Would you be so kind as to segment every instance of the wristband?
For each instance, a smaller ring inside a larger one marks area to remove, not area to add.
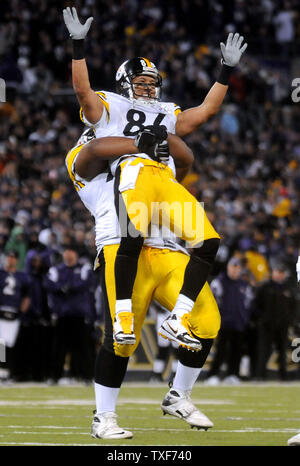
[[[84,59],[85,57],[85,52],[84,39],[80,39],[76,40],[73,39],[72,41],[73,47],[73,59],[76,60]]]
[[[229,85],[229,81],[230,75],[232,71],[232,67],[228,66],[229,65],[222,64],[222,67],[218,78],[217,81],[218,82],[223,85]]]

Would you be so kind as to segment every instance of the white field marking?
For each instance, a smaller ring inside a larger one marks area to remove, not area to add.
[[[43,406],[43,403],[31,405],[30,402],[27,404],[22,404],[24,403],[13,405],[8,404],[4,407],[15,406],[22,406],[22,408],[27,409],[25,408],[32,409],[32,410],[35,409],[41,410],[41,406],[43,409],[50,410],[67,410],[72,411],[75,409],[70,406],[63,405],[61,406],[56,405],[50,406]],[[0,413],[0,416],[7,416],[4,414]],[[81,408],[81,406],[78,406],[78,408]],[[1,403],[0,406],[1,408]]]
[[[63,386],[57,385],[49,385],[46,383],[23,382],[21,383],[16,383],[6,384],[0,385],[0,389],[23,388],[45,388],[49,390],[59,388],[59,389],[66,388],[84,388],[88,389],[94,386],[92,382],[89,386],[83,383],[71,383]],[[278,381],[272,382],[273,381],[268,382],[264,381],[260,382],[250,382],[243,381],[238,387],[234,386],[234,393],[238,394],[240,390],[243,390],[245,388],[270,387],[279,389],[283,387],[300,387],[300,382],[298,381],[282,382]],[[152,384],[148,382],[135,382],[125,381],[122,387],[135,388],[143,388],[160,389],[166,386],[166,382]],[[197,388],[202,389],[217,390],[221,387],[233,389],[232,385],[227,385],[223,384],[215,387],[207,386],[201,381],[195,384],[194,388],[197,389]],[[240,396],[246,396],[245,394]]]
[[[252,414],[256,417],[248,417],[234,416],[234,410],[223,409],[218,409],[208,408],[205,410],[216,415],[221,415],[218,417],[224,417],[224,419],[231,419],[235,420],[237,418],[245,419],[274,420],[293,420],[290,418],[286,418],[287,410],[282,409],[280,410],[268,410],[267,408],[263,410],[262,415],[270,415],[274,414],[277,415],[278,419],[274,419],[262,418],[258,417],[260,413],[257,412],[257,410],[249,410],[237,409],[238,413],[236,414],[243,414],[244,416],[247,414]],[[298,410],[293,410],[293,414],[299,415],[300,411]],[[295,418],[295,420],[299,420],[300,418]]]
[[[0,426],[0,428],[16,428],[29,429],[33,428],[38,429],[70,429],[74,430],[78,429],[82,429],[82,427],[76,427],[78,426],[73,427],[67,426],[55,426],[51,425],[39,426],[36,425],[32,426],[25,425],[27,426],[21,425],[9,425],[5,426]]]
[[[41,431],[47,429],[49,429],[53,432],[48,432],[54,434],[57,433],[61,434],[61,432],[56,432],[54,431],[61,430],[68,430],[71,432],[67,432],[63,435],[71,434],[70,435],[76,434],[78,433],[74,431],[85,429],[85,426],[72,427],[66,426],[43,426],[33,425],[29,426],[19,425],[8,425],[6,426],[0,426],[0,429],[27,429],[26,431],[22,432],[17,431],[13,432],[10,432],[10,434],[15,433],[39,433],[43,434],[48,433],[46,432]],[[42,430],[39,432],[34,432],[29,429],[40,429]],[[87,427],[89,430],[89,425]],[[87,432],[86,430],[85,433]]]
[[[13,431],[15,432],[11,432],[10,435],[15,434],[37,435],[57,435],[57,433],[52,431],[46,432],[42,432],[28,431],[30,432],[24,431]],[[67,432],[60,432],[59,435],[83,435],[90,436],[90,433],[87,431],[83,431],[85,432],[71,432],[73,433]]]
[[[276,388],[280,389],[283,387],[299,387],[300,385],[300,381],[298,381],[282,382],[278,380],[279,381],[273,381],[251,382],[247,382],[243,381],[240,385],[236,386],[231,385],[222,383],[222,384],[214,386],[209,386],[202,382],[198,382],[193,386],[196,388],[207,388],[215,390],[222,387],[231,388],[236,392],[237,392],[241,389],[248,388],[255,388],[259,387],[259,388],[263,387],[268,388]]]
[[[258,417],[229,417],[229,416],[225,418],[226,420],[235,421],[281,421],[288,422],[292,421],[299,422],[300,420],[300,418],[290,418],[278,417],[268,418],[262,417],[264,418]]]
[[[26,414],[26,418],[28,417],[52,419],[54,418],[57,419],[57,415],[53,415],[43,414],[44,415],[36,414],[32,414],[28,413],[30,414]],[[81,418],[79,419],[86,418],[91,418],[91,414],[90,416],[86,415],[78,415],[80,416],[74,415],[68,415],[60,414],[60,418],[70,419],[73,418],[71,419]],[[5,418],[9,418],[13,417],[20,418],[20,414],[16,413],[18,414],[8,413],[10,414],[0,414],[0,417]],[[72,409],[70,408],[65,408],[68,409]]]
[[[68,426],[46,425],[15,425],[7,425],[5,426],[0,426],[0,429],[41,429],[64,430],[79,430],[83,428],[82,426]],[[300,418],[254,418],[232,417],[227,417],[226,420],[233,421],[272,421],[293,422],[299,422]],[[170,417],[160,416],[159,418],[160,420],[177,422],[179,420],[174,417]],[[138,417],[138,419],[148,419],[148,417]],[[14,432],[17,433],[35,433],[33,432]],[[248,428],[251,429],[262,429],[260,428]],[[139,430],[144,428],[136,428]],[[287,429],[292,431],[295,429]],[[39,432],[44,434],[46,432]],[[213,430],[216,431],[216,429]]]
[[[81,399],[65,399],[59,400],[52,399],[54,400],[39,400],[23,401],[9,400],[5,401],[0,399],[0,406],[40,406],[47,407],[71,405],[74,406],[95,406],[95,400]],[[143,399],[123,398],[118,399],[118,405],[126,404],[151,405],[160,403],[160,400],[155,400],[147,398]],[[229,405],[236,403],[231,400],[219,400],[193,399],[193,403],[201,404],[224,405],[224,404]]]
[[[300,418],[287,418],[283,417],[279,418],[262,418],[242,417],[227,417],[221,418],[226,421],[255,421],[253,422],[260,421],[268,421],[273,422],[271,421],[278,422],[278,421],[285,422],[295,422],[299,423],[300,422]],[[169,421],[178,422],[178,418],[174,416],[169,416],[161,415],[160,414],[159,419],[163,421]],[[263,428],[257,427],[259,428],[253,427],[254,429],[265,429],[262,427]],[[212,429],[208,429],[211,430],[216,431],[216,427]],[[252,427],[249,427],[249,429],[252,429]],[[290,430],[294,430],[292,427]],[[298,433],[299,431],[299,426],[298,428]],[[248,427],[245,428],[248,429]],[[265,428],[268,429],[268,427]],[[228,430],[223,430],[226,431]]]
[[[25,416],[30,418],[49,419],[57,419],[57,416],[53,415],[45,414],[29,414]],[[76,418],[85,419],[91,419],[93,415],[82,415],[78,416],[61,414],[60,417],[62,419],[72,419]],[[21,416],[18,414],[11,413],[7,414],[0,414],[0,418],[18,418]],[[248,420],[250,419],[255,420],[253,418],[231,417],[229,416],[224,418],[226,420]],[[289,418],[281,417],[280,420],[283,421],[290,421],[299,422],[299,418]],[[175,417],[171,417],[161,416],[160,419],[165,420],[172,420],[176,421],[177,419]],[[210,409],[209,412],[215,412],[219,414],[221,410],[215,409]],[[136,408],[132,407],[127,407],[122,410],[136,410]],[[0,428],[13,427],[15,426],[10,426],[0,425]],[[143,411],[148,409],[147,408],[139,407],[138,409]],[[278,411],[276,411],[268,411],[268,413],[274,412],[278,415]],[[148,416],[146,417],[138,417],[141,419],[145,419],[150,417]],[[285,410],[281,410],[279,412],[287,413]],[[261,418],[255,418],[257,420],[264,420]],[[249,410],[245,410],[242,412],[249,412]],[[300,412],[300,411],[294,411],[294,413]],[[156,418],[156,415],[151,416]],[[228,411],[222,410],[226,413]],[[27,426],[20,426],[25,428]],[[122,416],[121,412],[120,414],[121,418]],[[29,429],[32,426],[28,426]],[[134,416],[129,416],[132,418]],[[222,415],[218,417],[223,417]],[[19,427],[18,425],[14,427]]]
[[[73,432],[75,431],[83,428],[84,427],[55,426],[25,426],[21,425],[17,426],[13,425],[9,425],[7,426],[0,426],[0,429],[28,429],[30,432],[25,431],[25,432],[16,431],[13,433],[29,433],[33,434],[38,432],[33,432],[29,429],[51,429],[52,431],[59,430],[68,430],[72,432],[63,433],[63,435],[73,434],[81,434],[84,432]],[[299,419],[278,419],[278,421],[291,422],[299,422]],[[237,418],[233,419],[232,418],[228,420],[249,420],[253,421],[254,419]],[[256,419],[260,421],[264,421],[268,420],[277,421],[277,419]],[[167,418],[168,421],[172,420],[176,421],[176,418]],[[262,428],[245,428],[248,429],[260,429]],[[39,432],[39,433],[44,434],[48,432]],[[165,416],[160,418],[166,420]],[[142,429],[143,431],[143,428],[137,428],[137,430]],[[287,430],[293,431],[293,428]],[[229,430],[223,430],[227,432]],[[55,433],[54,431],[49,433]],[[160,430],[165,430],[164,428]],[[0,435],[0,437],[2,436],[4,435]],[[216,431],[216,429],[213,430]],[[142,418],[145,419],[147,418]]]
[[[68,444],[64,443],[52,443],[34,442],[0,442],[0,445],[19,445],[42,446],[64,446],[68,445],[73,446],[97,446],[102,445],[99,443],[84,443],[86,444],[72,443]],[[124,444],[122,445],[126,445],[128,444]]]
[[[98,443],[86,443],[82,444],[78,443],[52,443],[30,442],[0,442],[0,445],[22,445],[43,446],[97,446],[101,446],[101,443],[100,438]],[[106,444],[105,442],[105,446],[117,447],[122,446],[139,446],[129,441],[131,443],[122,443]],[[160,446],[164,447],[167,445],[165,444],[157,444],[154,446],[160,447]],[[191,445],[187,444],[182,443],[181,446],[189,446]]]
[[[229,408],[227,407],[219,407],[219,406],[215,408],[213,407],[205,408],[211,413],[216,413],[220,414],[221,413],[224,415],[230,411],[232,414],[234,411],[238,411],[238,413],[256,413],[257,410],[253,409],[244,409],[237,407],[233,406]],[[286,415],[287,410],[285,409],[265,409],[264,412],[266,414],[273,414],[273,413],[278,415],[281,413],[285,413]],[[122,406],[122,411],[134,410],[136,412],[137,408],[132,406]],[[146,412],[149,408],[139,406],[138,409],[140,411],[145,410]],[[300,413],[300,410],[293,410],[293,413],[296,414]]]
[[[87,388],[93,387],[93,384],[87,385],[83,383],[69,383],[65,385],[61,385],[57,384],[55,385],[51,385],[46,383],[23,382],[17,383],[19,382],[13,382],[5,383],[1,384],[0,385],[0,389],[12,389],[10,388],[17,389],[19,388],[24,389],[41,388],[45,388],[50,390],[52,389],[56,390],[57,389],[74,387],[75,388]]]
[[[300,431],[295,429],[289,428],[283,428],[279,429],[271,428],[268,429],[264,428],[255,428],[233,429],[214,429],[203,432],[203,435],[209,435],[208,432],[221,433],[292,433]],[[140,427],[136,428],[131,428],[132,431],[137,432],[183,432],[187,432],[187,428],[145,428]],[[32,432],[20,431],[10,432],[10,435],[16,434],[29,435],[42,435],[40,434],[49,435],[57,435],[57,432]],[[91,434],[87,431],[83,432],[72,432],[72,435],[84,435],[88,436]],[[200,436],[202,434],[196,429],[192,429],[188,431],[190,433],[195,433]],[[59,435],[70,435],[69,431],[64,433],[60,433]],[[125,426],[124,428],[129,428]]]
[[[250,433],[254,432],[261,433],[284,433],[299,432],[299,429],[297,430],[290,428],[273,429],[261,428],[249,428],[229,430],[223,429],[217,429],[213,428],[208,430],[207,432],[202,431],[205,436],[208,432],[225,433]],[[140,428],[130,428],[131,430],[136,432],[141,431],[162,431],[166,432],[170,431],[179,432],[187,432],[186,428],[185,429],[163,428],[144,428],[138,427]],[[202,432],[196,429],[190,429],[189,433],[193,432],[196,433]]]
[[[218,405],[228,405],[235,404],[235,400],[228,400],[208,399],[197,399],[193,398],[193,403],[202,404],[209,405],[207,404]],[[120,400],[118,400],[118,404],[156,404],[161,402],[161,399],[159,400],[141,399],[135,400],[131,398],[120,398]]]
[[[70,399],[62,400],[55,399],[57,400],[41,400],[21,401],[17,401],[13,400],[9,401],[0,401],[0,406],[51,406],[71,405],[80,406],[95,405],[95,401],[91,400],[83,400],[85,399],[78,400],[74,399],[74,400]]]
[[[286,428],[278,429],[272,429],[254,428],[244,428],[246,429],[226,430],[218,430],[214,429],[213,431],[215,432],[222,433],[289,433],[296,432],[295,429]]]

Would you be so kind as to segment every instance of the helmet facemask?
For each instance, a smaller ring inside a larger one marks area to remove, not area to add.
[[[157,102],[160,98],[162,82],[162,79],[155,66],[148,60],[139,57],[127,61],[122,64],[118,70],[116,76],[116,80],[117,84],[116,89],[118,93],[132,100],[144,101],[146,103]],[[155,90],[155,96],[152,91],[153,87],[152,82],[139,83],[141,91],[137,92],[135,88],[136,84],[132,81],[139,76],[149,76],[154,78]],[[148,96],[143,95],[146,87]]]

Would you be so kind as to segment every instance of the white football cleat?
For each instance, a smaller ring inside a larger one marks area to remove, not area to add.
[[[206,430],[213,427],[213,424],[207,416],[196,408],[196,407],[192,402],[190,398],[191,391],[183,391],[176,389],[172,388],[167,394],[162,402],[161,407],[164,414],[168,414],[182,419],[188,423],[192,428],[195,427],[199,430],[200,429]]]
[[[91,433],[92,437],[102,439],[115,439],[132,438],[133,436],[132,432],[124,430],[118,426],[117,421],[117,414],[113,412],[105,412],[100,414],[96,414],[93,420],[91,428]]]
[[[160,336],[176,342],[180,345],[190,350],[194,351],[198,351],[202,349],[202,346],[200,341],[193,337],[192,333],[190,329],[189,318],[189,313],[180,314],[178,313],[172,312],[163,322],[160,327],[158,332]]]
[[[129,311],[121,311],[116,314],[113,326],[113,338],[117,344],[136,344],[136,337],[134,333],[133,327],[134,317],[133,313]]]
[[[289,447],[290,446],[300,446],[300,431],[299,433],[289,439],[287,443]]]

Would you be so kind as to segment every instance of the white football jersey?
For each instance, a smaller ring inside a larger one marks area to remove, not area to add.
[[[165,125],[169,133],[175,133],[175,128],[177,115],[181,111],[179,107],[173,103],[156,102],[151,104],[136,100],[133,101],[116,93],[100,91],[96,93],[103,103],[105,109],[98,123],[91,124],[86,118],[81,108],[80,111],[81,120],[89,127],[93,128],[96,138],[114,136],[134,138],[137,133],[143,126],[159,124]],[[120,160],[126,157],[136,155],[130,154],[123,156],[110,163],[110,172],[101,173],[90,181],[82,179],[75,171],[76,156],[70,161],[68,156],[74,148],[66,156],[66,163],[70,176],[81,199],[95,220],[95,241],[98,254],[105,245],[120,243],[120,228],[115,205],[114,179],[111,173],[114,174]],[[180,250],[187,254],[189,253],[177,243],[176,236],[168,230],[164,229],[164,239],[162,235],[162,230],[157,226],[153,225],[150,232],[152,236],[145,239],[145,245],[163,249]],[[175,161],[170,156],[169,165],[176,177]],[[137,154],[140,158],[151,159],[147,154]],[[80,138],[75,147],[85,142]]]
[[[135,99],[133,100],[112,92],[97,91],[96,93],[103,104],[105,109],[99,121],[92,125],[86,118],[81,108],[80,115],[82,121],[88,126],[94,128],[96,137],[97,138],[112,136],[125,137],[134,138],[142,127],[150,125],[164,125],[169,133],[175,134],[175,128],[177,116],[181,111],[180,107],[173,103],[161,102],[146,102]],[[113,176],[120,160],[127,156],[125,155],[109,163]],[[152,159],[146,153],[138,154],[138,156],[147,159]]]

